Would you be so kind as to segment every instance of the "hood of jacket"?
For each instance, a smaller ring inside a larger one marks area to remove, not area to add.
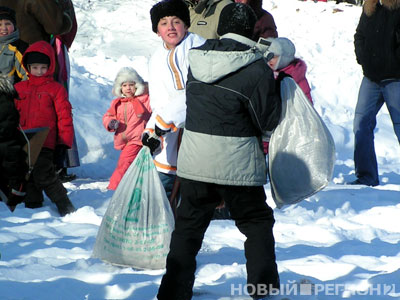
[[[367,16],[369,16],[373,15],[375,11],[378,4],[379,4],[380,0],[365,0],[364,7],[363,5],[363,10]],[[381,5],[386,8],[390,10],[394,10],[400,8],[400,0],[381,0]]]
[[[48,56],[50,60],[50,64],[47,72],[42,76],[40,77],[46,77],[53,76],[53,75],[55,71],[55,53],[52,47],[48,42],[42,41],[38,41],[29,46],[28,48],[25,52],[23,56],[22,63],[26,70],[28,70],[28,68],[25,62],[25,58],[26,58],[28,53],[35,52],[39,52]],[[29,75],[34,77],[36,76],[34,76],[28,71]]]
[[[262,16],[263,12],[263,8],[262,7],[263,1],[261,0],[249,0],[247,4],[251,7],[256,14],[258,19]]]
[[[248,46],[246,50],[242,51],[234,51],[212,50],[205,49],[202,47],[198,48],[194,48],[189,51],[189,64],[193,77],[198,80],[207,83],[212,83],[264,57],[263,54],[255,47],[256,43],[248,38],[233,33],[229,33],[222,36],[221,40],[226,39],[230,39],[245,45]]]

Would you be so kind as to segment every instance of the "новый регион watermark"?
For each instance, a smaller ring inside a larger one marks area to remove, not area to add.
[[[310,296],[315,295],[338,296],[344,296],[363,295],[368,296],[393,295],[400,295],[400,290],[396,291],[396,284],[370,284],[362,289],[357,288],[353,285],[347,284],[325,283],[315,283],[307,282],[301,283],[288,281],[288,283],[281,284],[279,289],[263,284],[254,285],[250,284],[231,284],[231,288],[230,292],[231,296],[240,296],[257,294],[258,296],[271,295],[277,295],[288,296],[293,295]]]

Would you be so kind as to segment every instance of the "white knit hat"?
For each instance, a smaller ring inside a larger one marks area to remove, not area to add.
[[[275,70],[279,70],[286,67],[287,66],[294,60],[295,56],[295,50],[296,52],[295,46],[288,38],[280,37],[273,39],[270,46],[269,45],[268,51],[273,53],[275,56],[279,56],[278,60],[275,66]]]
[[[124,67],[119,70],[119,71],[114,81],[112,92],[114,96],[121,97],[123,96],[121,89],[122,84],[126,82],[135,82],[136,91],[134,95],[138,96],[144,93],[145,89],[145,85],[143,80],[140,75],[136,72],[136,70],[130,67]]]

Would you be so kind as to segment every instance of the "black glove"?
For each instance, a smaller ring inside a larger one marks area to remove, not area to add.
[[[56,169],[60,169],[60,168],[64,167],[64,163],[66,156],[66,152],[69,147],[65,145],[61,144],[57,144],[54,150],[54,156],[53,160],[55,165],[56,165]]]
[[[159,148],[161,143],[159,139],[153,136],[151,138],[147,132],[143,134],[142,139],[142,144],[145,146],[149,147],[151,154],[153,155],[154,152]]]
[[[164,135],[169,132],[171,131],[169,129],[168,131],[160,129],[156,124],[155,127],[155,134],[160,137]]]

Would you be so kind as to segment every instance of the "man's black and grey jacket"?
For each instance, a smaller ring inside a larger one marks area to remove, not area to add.
[[[218,40],[208,40],[203,46],[189,50],[189,70],[186,93],[187,112],[184,132],[178,158],[178,176],[193,180],[224,185],[257,186],[265,184],[266,180],[266,165],[261,142],[261,136],[263,132],[273,130],[279,122],[281,110],[281,100],[275,90],[275,81],[271,70],[263,59],[262,54],[255,49],[253,41],[242,36],[230,33],[223,36]]]

